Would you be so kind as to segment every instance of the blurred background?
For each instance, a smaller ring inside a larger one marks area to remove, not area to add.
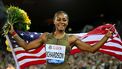
[[[94,27],[95,27],[102,24],[107,23],[114,23],[117,25],[115,26],[120,26],[122,19],[122,1],[120,0],[3,0],[3,1],[5,5],[12,5],[17,6],[23,9],[27,12],[29,16],[32,21],[31,27],[30,31],[44,32],[46,31],[51,32],[53,27],[53,23],[52,20],[54,13],[60,10],[62,10],[68,13],[69,17],[69,25],[67,29],[67,32],[71,32],[75,33],[80,32],[84,32],[82,31],[86,24],[91,25]]]

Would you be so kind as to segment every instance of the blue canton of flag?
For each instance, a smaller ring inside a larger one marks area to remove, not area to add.
[[[26,32],[20,31],[16,31],[20,37],[24,39],[27,43],[38,38],[41,34],[42,33],[32,32]],[[13,39],[14,38],[9,35],[10,38],[13,46],[18,47],[18,46],[17,42]]]

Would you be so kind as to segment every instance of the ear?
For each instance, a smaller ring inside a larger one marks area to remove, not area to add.
[[[56,19],[53,19],[53,23],[56,24]]]

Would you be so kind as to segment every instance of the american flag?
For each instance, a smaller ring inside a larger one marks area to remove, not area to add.
[[[45,64],[46,62],[46,54],[44,45],[42,45],[38,48],[37,49],[33,49],[26,51],[21,47],[19,47],[17,43],[13,38],[14,37],[9,36],[10,38],[10,42],[11,40],[12,45],[14,48],[13,47],[16,56],[17,62],[18,60],[18,64],[20,68],[21,69],[25,69],[23,68],[27,67],[31,65],[40,64]],[[42,33],[32,32],[27,32],[17,31],[17,32],[21,37],[22,38],[28,43],[33,40],[37,39],[41,34]]]
[[[112,29],[110,29],[114,32],[113,36],[110,37],[106,43],[104,43],[104,45],[97,51],[104,53],[115,57],[122,61],[122,42],[120,37],[115,27],[111,24],[105,24],[107,25],[103,25],[98,27],[93,30],[82,36],[79,34],[78,35],[79,39],[80,39],[85,42],[91,45],[94,45],[95,44],[102,39],[107,32],[106,28],[107,29],[108,29],[112,27]],[[71,54],[74,54],[79,52],[82,50],[80,50],[76,47],[75,47],[71,50]]]
[[[46,54],[44,45],[43,45],[36,49],[26,51],[22,48],[18,46],[15,40],[10,37],[12,44],[15,48],[14,47],[14,51],[16,55],[16,57],[18,61],[18,63],[21,69],[25,69],[23,68],[34,64],[45,64],[46,62]],[[122,42],[117,31],[116,30],[114,26],[113,28],[111,29],[115,32],[113,36],[110,39],[109,37],[108,41],[98,50],[103,53],[108,54],[117,58],[120,60],[122,60]],[[98,27],[91,31],[87,33],[83,33],[73,34],[70,35],[75,35],[79,37],[79,39],[89,44],[93,45],[95,44],[102,39],[107,31],[106,29],[108,28],[108,29],[114,25],[110,24],[105,24],[107,25],[103,25]],[[18,31],[18,33],[27,43],[37,38],[41,35],[41,33],[33,32],[26,32]],[[71,51],[70,53],[73,54],[81,52],[76,46],[74,46]]]

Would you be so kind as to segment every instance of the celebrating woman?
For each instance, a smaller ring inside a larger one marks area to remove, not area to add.
[[[19,36],[15,31],[12,25],[11,24],[11,28],[9,32],[14,38],[20,46],[24,48],[26,50],[27,50],[39,47],[41,43],[42,44],[45,44],[46,48],[47,61],[47,65],[46,68],[49,69],[70,69],[69,64],[68,66],[67,60],[70,54],[69,53],[72,47],[75,45],[80,49],[85,51],[94,52],[98,50],[108,39],[108,38],[113,35],[112,34],[113,32],[109,30],[108,31],[105,35],[98,43],[93,46],[90,45],[82,41],[75,36],[73,35],[69,35],[65,33],[65,30],[68,25],[69,18],[67,14],[63,11],[59,11],[55,13],[54,18],[55,31],[51,33],[46,32],[41,35],[40,36],[38,39],[34,40],[29,43],[27,43],[21,38]]]

